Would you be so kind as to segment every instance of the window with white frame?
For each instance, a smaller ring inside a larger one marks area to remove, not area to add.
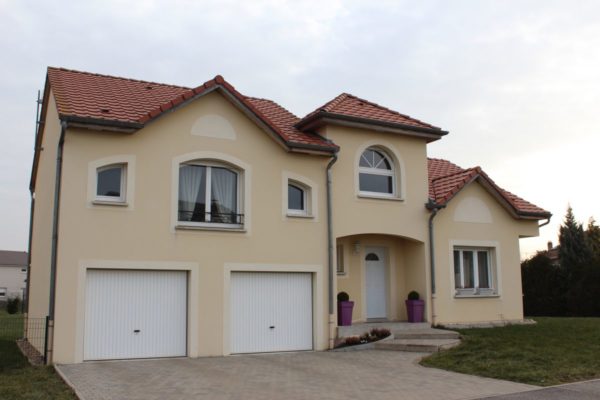
[[[243,215],[240,209],[240,172],[226,165],[213,162],[198,161],[181,164],[179,170],[178,215],[178,222],[190,225],[204,225],[234,227],[241,227],[243,223]]]
[[[288,181],[287,196],[287,214],[291,216],[309,216],[311,213],[311,203],[310,205],[311,197],[310,188],[295,181]]]
[[[0,287],[0,298],[6,298],[7,292],[7,288],[3,287]]]
[[[359,163],[359,191],[361,194],[391,197],[396,196],[397,192],[396,185],[396,178],[394,168],[394,164],[391,158],[381,150],[377,148],[367,148],[361,155]]]
[[[96,193],[95,200],[103,202],[114,202],[121,203],[125,202],[126,196],[126,164],[114,164],[100,167],[96,171]]]
[[[337,245],[336,259],[337,263],[336,266],[338,275],[342,275],[346,274],[345,266],[344,261],[344,249],[343,245]]]
[[[453,251],[454,269],[455,292],[457,296],[496,295],[498,290],[495,284],[495,267],[493,263],[493,248],[455,247]]]

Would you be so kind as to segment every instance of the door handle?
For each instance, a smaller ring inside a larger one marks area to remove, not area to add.
[[[273,329],[276,327],[274,326],[269,326],[269,329]]]
[[[133,332],[137,334],[138,333],[140,333],[140,330],[139,329],[135,329]]]

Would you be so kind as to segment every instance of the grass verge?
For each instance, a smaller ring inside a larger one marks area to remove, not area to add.
[[[21,315],[10,316],[5,314],[0,314],[0,340],[0,399],[23,400],[53,399],[62,400],[73,400],[77,398],[71,390],[56,373],[53,367],[43,366],[31,366],[17,346],[15,339],[22,335],[22,325],[10,322],[17,322]]]
[[[600,318],[534,318],[538,323],[534,325],[516,325],[498,328],[474,329],[459,330],[464,342],[456,348],[429,356],[421,361],[421,365],[463,373],[542,386],[547,386],[596,378],[600,378]]]

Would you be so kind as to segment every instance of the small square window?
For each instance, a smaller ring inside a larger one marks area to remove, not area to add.
[[[125,179],[126,164],[116,164],[114,165],[105,166],[97,169],[96,196],[96,200],[111,202],[125,202],[125,185],[126,177]]]
[[[7,293],[7,288],[0,288],[0,298],[5,298]]]
[[[289,181],[287,189],[287,216],[311,216],[311,192],[310,187],[299,183],[295,181]]]

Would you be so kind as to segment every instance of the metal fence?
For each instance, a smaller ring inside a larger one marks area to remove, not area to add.
[[[0,316],[0,340],[11,341],[23,339],[25,351],[39,354],[28,354],[32,356],[42,357],[45,363],[46,360],[46,351],[48,338],[47,335],[48,318],[28,318],[20,314],[16,315]]]

